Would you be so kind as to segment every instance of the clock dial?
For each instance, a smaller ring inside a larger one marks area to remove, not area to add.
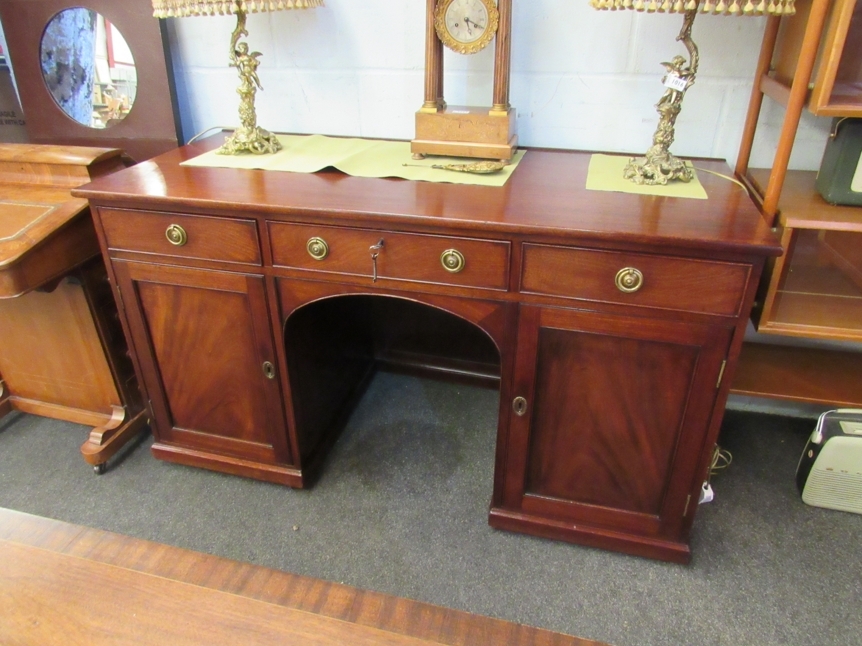
[[[497,8],[493,0],[439,0],[435,20],[435,28],[440,39],[445,45],[454,51],[465,54],[477,53],[491,42],[498,27],[499,16]]]
[[[445,12],[445,22],[447,30],[454,39],[462,43],[472,43],[480,39],[488,27],[488,11],[484,4],[478,0],[453,0]]]

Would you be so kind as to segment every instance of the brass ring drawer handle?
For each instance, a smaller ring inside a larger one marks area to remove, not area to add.
[[[306,247],[309,254],[312,258],[319,261],[325,259],[329,252],[328,245],[325,240],[319,237],[313,237],[308,240]]]
[[[171,224],[166,230],[165,234],[168,241],[175,246],[182,246],[186,244],[188,240],[187,232],[179,225],[175,224]]]
[[[642,272],[635,268],[631,267],[625,267],[617,272],[615,279],[615,283],[618,289],[625,293],[630,293],[638,291],[643,285],[644,278]]]
[[[451,273],[457,273],[463,270],[466,261],[464,255],[456,249],[447,249],[441,255],[440,260],[442,265],[445,270]]]

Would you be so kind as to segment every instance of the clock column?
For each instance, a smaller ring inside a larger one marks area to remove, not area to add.
[[[443,68],[442,64],[443,48],[442,42],[436,36],[434,20],[436,0],[426,0],[426,40],[425,63],[426,68],[425,81],[425,93],[424,102],[419,111],[425,113],[435,113],[446,106],[443,98]]]
[[[489,114],[496,116],[506,116],[510,110],[509,99],[509,84],[511,49],[511,14],[512,0],[498,0],[497,6],[499,14],[499,25],[495,47],[495,65],[493,87],[493,105]]]

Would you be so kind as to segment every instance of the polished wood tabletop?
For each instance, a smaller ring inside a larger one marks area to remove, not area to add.
[[[206,644],[352,646],[603,646],[598,642],[351,587],[8,510],[0,508],[0,644],[86,644],[90,646],[126,644],[173,646]]]
[[[648,243],[665,247],[777,255],[781,248],[744,189],[727,179],[707,172],[697,174],[708,195],[708,200],[675,198],[586,190],[585,185],[591,153],[530,149],[504,187],[493,187],[354,177],[330,168],[314,174],[185,166],[177,165],[215,147],[219,141],[212,138],[184,147],[74,190],[76,196],[95,199],[108,196],[115,205],[127,195],[130,206],[177,209],[207,213],[241,202],[245,210],[288,214],[314,222],[361,214],[364,221],[391,224],[393,218],[409,219],[411,226],[453,230],[463,229],[508,235],[521,233],[580,236],[586,241],[609,241],[619,246]],[[696,167],[727,175],[733,173],[722,161],[696,161]]]

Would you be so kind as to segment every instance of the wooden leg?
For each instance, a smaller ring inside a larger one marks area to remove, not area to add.
[[[96,467],[96,473],[100,473],[104,470],[103,465],[125,445],[142,431],[147,423],[146,410],[141,410],[128,419],[126,409],[113,405],[114,414],[109,422],[103,426],[92,428],[88,438],[81,446],[81,452],[86,462]]]

